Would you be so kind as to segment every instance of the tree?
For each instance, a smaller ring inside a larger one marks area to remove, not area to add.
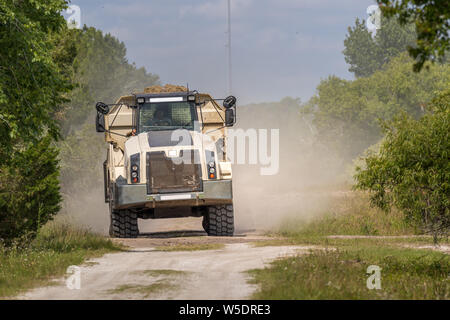
[[[345,48],[343,52],[346,61],[350,66],[349,71],[355,74],[356,77],[367,77],[371,75],[376,71],[381,69],[383,65],[387,63],[394,57],[407,50],[408,47],[414,44],[416,37],[413,25],[402,26],[394,19],[388,19],[382,16],[381,21],[381,26],[374,36],[367,28],[364,20],[360,22],[357,18],[354,27],[348,27],[348,34],[344,42]]]
[[[422,116],[428,104],[434,97],[433,92],[446,89],[450,80],[450,65],[434,65],[426,72],[418,74],[414,73],[411,67],[413,62],[406,52],[391,60],[381,69],[369,77],[350,81],[333,76],[321,81],[317,88],[317,92],[304,107],[303,114],[313,115],[313,123],[317,130],[317,139],[328,146],[333,153],[341,156],[347,162],[353,159],[371,145],[377,142],[382,136],[379,125],[379,120],[389,120],[402,111],[407,113],[417,120]]]
[[[51,40],[52,35],[67,30],[66,22],[60,13],[67,5],[65,0],[34,1],[0,0],[0,239],[8,241],[29,232],[36,233],[40,226],[58,212],[61,199],[59,193],[57,151],[52,144],[59,136],[59,127],[53,116],[67,100],[67,95],[71,88],[71,82],[52,56],[54,44]]]
[[[450,47],[449,40],[450,12],[450,2],[444,0],[440,1],[432,0],[377,0],[383,14],[389,17],[396,17],[401,24],[415,23],[417,35],[416,47],[409,48],[409,53],[416,61],[414,68],[415,71],[420,71],[426,61],[445,60],[448,51]]]
[[[450,90],[448,90],[436,98],[427,107],[427,113],[421,118],[417,120],[404,113],[384,123],[383,128],[386,135],[378,153],[370,154],[364,159],[365,166],[356,168],[357,189],[371,191],[371,200],[373,204],[387,211],[394,206],[402,210],[408,220],[435,234],[444,233],[450,231],[450,163],[449,159],[450,141]]]
[[[62,0],[54,0],[43,3],[34,1],[0,0],[0,7],[0,162],[8,161],[17,141],[30,142],[40,141],[42,135],[48,131],[53,138],[57,138],[59,133],[57,124],[52,115],[66,100],[64,96],[70,89],[70,83],[60,72],[59,68],[52,59],[52,43],[48,39],[49,33],[61,31],[65,26],[65,21],[60,14],[61,10],[66,7],[66,2]]]

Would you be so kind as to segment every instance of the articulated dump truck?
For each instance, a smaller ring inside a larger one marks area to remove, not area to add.
[[[132,238],[139,236],[138,219],[152,219],[186,217],[190,216],[203,217],[203,227],[209,236],[232,236],[234,231],[234,222],[231,162],[227,160],[226,147],[227,127],[233,126],[236,120],[236,98],[232,96],[226,97],[221,105],[208,94],[200,93],[178,86],[167,85],[146,88],[144,92],[120,97],[115,104],[96,103],[96,132],[105,132],[105,141],[109,143],[103,168],[104,179],[105,202],[109,203],[110,219],[110,233],[111,237]]]

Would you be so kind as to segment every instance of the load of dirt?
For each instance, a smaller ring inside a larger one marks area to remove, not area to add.
[[[161,93],[180,92],[184,92],[188,91],[186,87],[177,85],[167,84],[163,86],[157,85],[152,86],[144,88],[144,93]]]

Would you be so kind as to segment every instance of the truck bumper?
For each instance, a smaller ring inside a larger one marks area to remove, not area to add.
[[[200,206],[207,205],[228,204],[232,203],[232,180],[219,180],[215,181],[203,181],[203,192],[180,193],[160,194],[147,194],[147,188],[146,184],[138,184],[134,185],[126,184],[121,185],[113,184],[114,204],[114,208],[121,209],[136,207],[146,207],[150,208],[184,206]]]

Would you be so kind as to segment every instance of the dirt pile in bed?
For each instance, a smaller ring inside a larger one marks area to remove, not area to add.
[[[160,93],[179,92],[186,92],[187,90],[187,88],[183,86],[168,84],[167,84],[163,86],[158,85],[147,87],[144,89],[144,93],[149,93],[147,94],[154,93]]]

